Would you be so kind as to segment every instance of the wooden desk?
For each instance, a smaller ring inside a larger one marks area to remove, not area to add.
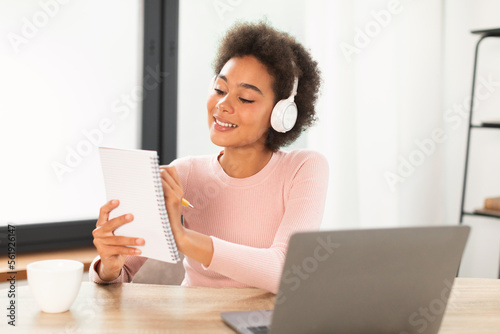
[[[210,288],[131,284],[100,286],[93,283],[84,282],[76,301],[68,312],[57,314],[49,314],[41,312],[35,303],[27,286],[18,288],[16,331],[9,327],[5,315],[0,316],[0,333],[164,333],[234,333],[220,319],[219,312],[273,308],[274,296],[260,289],[248,288]],[[500,280],[457,278],[455,283],[440,331],[441,334],[480,333],[500,333]],[[5,310],[7,304],[6,289],[0,291],[0,309]]]
[[[8,303],[6,290],[0,290],[0,309],[5,310],[0,313],[0,333],[93,333],[159,333],[163,334],[178,333],[235,333],[220,320],[220,312],[238,310],[267,309],[272,308],[274,303],[274,295],[259,289],[251,288],[209,288],[127,283],[101,286],[91,282],[83,282],[78,297],[69,311],[57,314],[44,313],[38,307],[33,299],[28,286],[18,288],[16,331],[12,331],[12,327],[7,325],[6,310]]]

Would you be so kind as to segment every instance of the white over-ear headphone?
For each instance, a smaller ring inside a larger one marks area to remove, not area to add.
[[[298,82],[298,78],[296,76],[294,83],[291,95],[288,99],[280,100],[274,107],[271,114],[271,125],[274,130],[278,132],[284,133],[292,129],[296,122],[298,111],[294,99],[297,93]]]

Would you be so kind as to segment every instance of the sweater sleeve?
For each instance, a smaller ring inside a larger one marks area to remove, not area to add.
[[[321,225],[325,203],[328,181],[328,164],[325,157],[316,153],[302,163],[291,178],[289,185],[288,196],[285,197],[285,210],[282,220],[270,248],[257,248],[233,243],[211,236],[214,248],[213,258],[209,266],[203,269],[211,270],[245,284],[267,290],[273,293],[277,293],[289,239],[294,232],[318,230]]]
[[[93,261],[89,269],[89,280],[99,284],[127,283],[131,282],[134,276],[139,270],[145,262],[146,262],[147,258],[138,256],[127,256],[125,263],[121,270],[120,275],[115,279],[111,281],[105,281],[101,279],[96,270],[96,266],[100,261],[100,256],[97,256]]]

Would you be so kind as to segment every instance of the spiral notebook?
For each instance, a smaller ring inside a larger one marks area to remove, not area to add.
[[[107,201],[117,198],[120,202],[119,206],[110,213],[110,219],[129,213],[134,214],[134,220],[117,228],[114,233],[116,235],[143,238],[146,243],[142,246],[133,246],[142,250],[141,256],[147,257],[166,262],[175,263],[180,260],[179,256],[166,211],[159,167],[159,158],[156,151],[123,149],[99,147],[99,151]]]

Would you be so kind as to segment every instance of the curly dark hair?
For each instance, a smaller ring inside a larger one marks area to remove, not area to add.
[[[213,63],[215,74],[219,74],[221,70],[228,60],[234,57],[253,56],[265,65],[270,75],[274,78],[273,89],[276,98],[275,103],[282,99],[286,99],[290,96],[293,86],[294,78],[298,77],[298,87],[295,101],[298,111],[297,122],[291,130],[285,133],[280,133],[270,127],[266,141],[267,148],[274,152],[281,147],[291,144],[299,137],[302,132],[312,125],[316,120],[315,103],[318,96],[321,80],[317,62],[313,60],[309,52],[289,34],[278,31],[265,22],[251,23],[240,22],[232,26],[221,40],[216,58]]]

